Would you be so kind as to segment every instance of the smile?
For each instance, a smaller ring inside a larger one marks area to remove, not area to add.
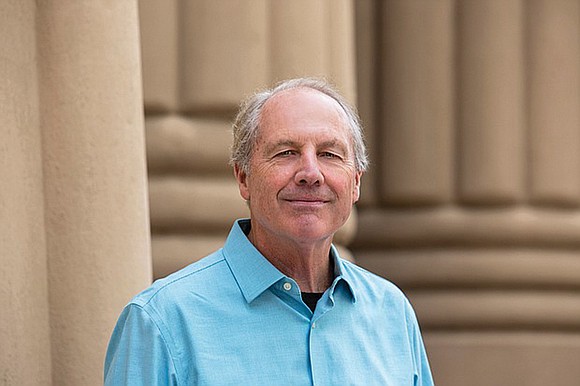
[[[321,206],[327,203],[328,203],[328,201],[320,199],[286,199],[283,201],[285,201],[291,204],[291,205],[309,207],[314,207]]]

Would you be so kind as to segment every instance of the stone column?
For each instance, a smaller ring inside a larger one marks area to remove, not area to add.
[[[142,2],[140,11],[143,34],[144,72],[144,86],[153,240],[154,270],[156,276],[163,276],[202,257],[222,245],[234,219],[248,216],[247,207],[240,197],[231,169],[228,165],[231,123],[240,101],[254,91],[288,77],[307,76],[324,76],[335,82],[351,101],[355,101],[354,44],[354,9],[352,0],[299,0],[293,1],[235,0],[223,2],[211,0],[173,1],[166,2]],[[347,244],[353,236],[356,222],[354,217],[338,235],[338,243]],[[161,46],[168,55],[157,54]]]
[[[454,85],[452,69],[453,53],[452,37],[453,31],[452,17],[453,11],[452,2],[448,0],[436,1],[387,1],[382,3],[379,22],[381,27],[381,43],[380,52],[382,65],[380,76],[380,106],[377,112],[381,128],[372,144],[381,148],[377,155],[380,159],[380,181],[379,188],[381,200],[385,205],[431,205],[449,202],[453,193],[452,184],[453,172],[452,154],[454,142],[453,128],[454,122],[453,89]]]
[[[482,386],[487,385],[570,385],[580,378],[580,368],[574,364],[580,353],[580,172],[579,143],[580,3],[575,0],[457,0],[376,0],[357,3],[360,35],[370,37],[376,50],[364,49],[363,65],[373,70],[378,81],[361,83],[361,100],[373,102],[362,111],[370,118],[375,172],[372,197],[359,212],[359,229],[353,247],[359,263],[402,286],[414,304],[424,335],[437,384]]]
[[[461,150],[458,161],[459,169],[458,188],[459,198],[463,203],[488,205],[499,204],[513,204],[524,198],[525,183],[524,82],[524,10],[522,1],[464,1],[459,4],[457,40],[457,52],[458,86],[457,91],[458,127],[458,144]]]
[[[136,1],[85,0],[81,1],[36,1],[38,13],[38,44],[39,48],[41,125],[42,129],[48,264],[49,272],[51,341],[54,385],[102,385],[102,365],[107,342],[117,317],[129,298],[150,283],[151,270],[142,103],[138,18]]]
[[[531,177],[529,199],[537,205],[575,207],[580,204],[580,48],[579,40],[580,24],[578,17],[580,4],[576,1],[564,0],[551,1],[543,0],[530,1],[527,11],[528,22],[527,27],[530,43],[528,51],[529,69],[529,98],[530,152],[529,156]]]
[[[45,231],[44,222],[41,146],[41,136],[39,126],[38,93],[35,29],[36,5],[34,1],[0,1],[0,95],[0,334],[0,385],[51,385],[50,333],[49,329]]]

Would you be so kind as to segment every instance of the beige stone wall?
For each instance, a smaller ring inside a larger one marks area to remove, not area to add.
[[[39,124],[38,84],[36,70],[35,13],[34,1],[0,2],[0,36],[7,37],[0,40],[0,246],[0,385],[42,385],[51,383],[51,351],[47,278],[47,260],[44,216],[42,158],[42,146]]]
[[[574,385],[580,378],[580,369],[576,364],[580,354],[580,137],[579,125],[580,87],[580,3],[576,0],[457,0],[376,1],[357,1],[357,31],[359,103],[368,131],[375,169],[367,177],[364,201],[359,207],[359,226],[353,248],[359,263],[399,284],[409,295],[421,321],[437,384],[445,385]]]
[[[141,86],[137,3],[130,1],[41,1],[16,0],[0,2],[0,177],[0,385],[102,385],[102,367],[107,341],[120,310],[133,294],[147,286],[151,279],[151,266]]]

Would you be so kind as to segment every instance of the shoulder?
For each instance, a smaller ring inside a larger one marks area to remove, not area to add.
[[[401,289],[392,282],[382,277],[377,275],[354,263],[346,260],[341,260],[345,276],[357,294],[375,302],[382,302],[397,303],[406,308],[408,302],[407,298]]]
[[[388,292],[398,296],[404,296],[401,290],[392,282],[350,261],[342,260],[342,266],[348,276],[359,285],[383,292]]]
[[[202,288],[229,271],[225,262],[222,249],[221,249],[209,255],[164,278],[156,280],[153,284],[138,294],[130,301],[129,305],[134,305],[144,309],[149,308],[160,302],[173,302],[178,301],[183,294]]]
[[[413,306],[403,291],[396,285],[390,281],[367,270],[351,262],[343,261],[343,267],[348,274],[352,287],[356,294],[357,302],[360,302],[365,308],[385,313],[392,320],[401,322],[406,326],[410,333],[418,331],[418,321]]]

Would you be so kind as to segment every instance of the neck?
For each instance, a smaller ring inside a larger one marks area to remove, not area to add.
[[[332,238],[310,243],[298,243],[288,240],[272,240],[266,235],[259,235],[251,230],[248,237],[252,243],[276,268],[289,277],[293,278],[298,284],[302,292],[323,292],[331,285],[333,278],[333,265],[330,258],[330,249]]]

